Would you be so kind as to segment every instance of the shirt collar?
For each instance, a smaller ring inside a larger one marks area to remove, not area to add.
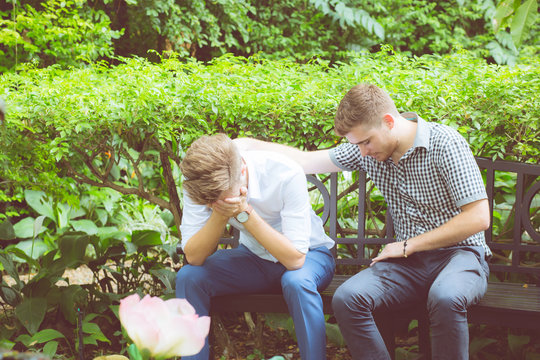
[[[257,176],[257,172],[255,166],[254,160],[250,156],[249,152],[241,152],[241,155],[246,164],[248,172],[248,198],[259,199],[261,198],[261,192],[259,180]]]
[[[417,122],[417,126],[416,133],[414,141],[413,148],[422,147],[429,149],[430,135],[430,129],[428,123],[420,117],[414,112],[406,112],[401,114],[401,116],[410,121]]]

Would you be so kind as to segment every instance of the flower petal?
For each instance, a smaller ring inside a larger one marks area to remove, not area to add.
[[[154,358],[169,358],[175,356],[186,356],[198,354],[203,347],[210,328],[210,320],[208,316],[199,317],[186,299],[171,299],[164,301],[160,298],[147,295],[141,299],[135,294],[121,300],[119,311],[120,319],[130,338],[141,351],[147,349]]]
[[[199,353],[204,345],[207,334],[208,335],[210,324],[210,317],[206,316],[200,317],[197,315],[182,315],[173,317],[166,327],[162,328],[162,343],[163,347],[160,347],[160,351],[165,357],[180,356],[189,356]]]
[[[120,320],[129,337],[140,350],[147,349],[152,353],[159,342],[160,329],[157,323],[153,321],[151,313],[145,311],[144,303],[140,300],[139,295],[135,294],[120,300],[119,313]]]
[[[171,298],[173,299],[166,300],[165,303],[171,312],[182,315],[192,315],[196,314],[194,307],[185,299],[175,298]]]

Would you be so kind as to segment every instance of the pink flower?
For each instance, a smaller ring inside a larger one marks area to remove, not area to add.
[[[141,300],[138,294],[134,294],[120,300],[119,313],[120,320],[130,338],[140,351],[147,350],[153,358],[169,358],[175,356],[186,356],[198,354],[204,345],[205,339],[209,332],[210,320],[208,316],[199,317],[186,299],[170,299],[165,301],[160,298],[147,295]]]

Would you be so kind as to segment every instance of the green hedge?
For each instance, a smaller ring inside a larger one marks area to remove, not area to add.
[[[5,74],[0,77],[0,95],[5,98],[8,108],[7,120],[0,138],[0,154],[3,201],[16,197],[22,187],[36,186],[43,189],[49,186],[60,193],[77,188],[64,177],[76,177],[78,181],[91,180],[102,185],[107,182],[148,193],[150,202],[160,197],[169,200],[171,187],[167,190],[167,175],[159,170],[167,157],[172,160],[171,174],[178,181],[178,174],[174,164],[194,138],[206,133],[224,132],[233,137],[250,136],[287,143],[309,149],[329,147],[340,140],[333,135],[333,118],[336,107],[345,92],[359,82],[373,82],[384,88],[391,94],[400,110],[415,111],[427,120],[442,122],[458,129],[469,140],[475,155],[537,163],[540,156],[539,124],[540,112],[540,61],[532,60],[529,64],[511,67],[491,65],[464,52],[445,56],[410,57],[383,51],[373,55],[353,58],[349,63],[330,66],[325,61],[313,61],[307,64],[225,56],[206,64],[168,59],[156,64],[140,59],[124,59],[121,65],[110,67],[98,63],[84,69],[64,70],[54,67]],[[63,176],[66,187],[57,185]],[[99,172],[91,174],[89,165]]]

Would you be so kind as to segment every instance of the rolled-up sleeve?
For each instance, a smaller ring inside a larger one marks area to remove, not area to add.
[[[184,199],[183,215],[182,218],[182,222],[180,226],[181,240],[181,246],[183,250],[188,240],[196,234],[206,223],[210,217],[211,213],[211,209],[204,205],[195,204],[184,191],[183,195]]]
[[[448,186],[452,197],[456,206],[460,207],[478,200],[487,198],[486,189],[477,163],[468,144],[461,136],[455,136],[454,141],[448,141],[441,156],[441,161],[443,165],[440,170],[446,180]]]
[[[334,148],[330,149],[329,155],[332,162],[337,166],[346,171],[363,170],[365,171],[364,164],[361,153],[357,145],[349,143],[343,143]]]

